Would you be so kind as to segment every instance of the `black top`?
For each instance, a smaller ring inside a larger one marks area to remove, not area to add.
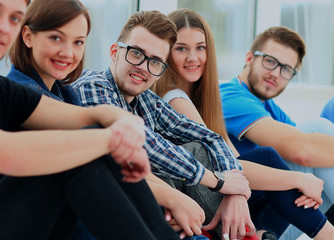
[[[21,125],[31,114],[37,106],[41,98],[41,95],[34,91],[22,85],[15,83],[11,81],[7,78],[0,76],[0,129],[5,130],[9,130],[17,127]]]

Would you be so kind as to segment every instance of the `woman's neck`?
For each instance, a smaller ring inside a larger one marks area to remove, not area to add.
[[[44,78],[42,79],[49,90],[51,91],[52,88],[56,80],[54,79],[46,79]]]

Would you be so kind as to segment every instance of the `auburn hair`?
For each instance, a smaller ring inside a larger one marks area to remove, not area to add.
[[[207,58],[204,72],[202,76],[198,81],[194,83],[194,90],[189,97],[192,101],[200,114],[208,128],[219,134],[227,141],[227,135],[223,115],[219,89],[218,75],[214,39],[212,32],[210,27],[206,20],[199,14],[192,10],[183,8],[172,12],[167,16],[176,25],[177,31],[187,27],[190,28],[194,28],[198,29],[204,33],[206,42],[206,50]],[[167,60],[169,67],[161,77],[159,81],[155,83],[152,89],[160,96],[164,96],[168,91],[181,87],[184,80],[180,78],[180,75],[177,70],[172,58],[171,57]]]
[[[22,22],[21,33],[17,38],[9,52],[9,57],[14,66],[23,73],[29,76],[31,75],[32,57],[32,50],[25,45],[22,36],[22,31],[25,26],[28,26],[33,33],[34,33],[52,30],[61,27],[81,14],[83,14],[87,20],[88,28],[87,36],[89,34],[91,26],[91,20],[88,11],[79,0],[33,0],[28,9]],[[84,56],[76,68],[64,79],[64,83],[69,84],[75,81],[81,74],[84,63]]]

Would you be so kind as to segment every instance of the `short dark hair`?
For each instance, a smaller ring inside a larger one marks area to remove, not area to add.
[[[125,41],[128,37],[133,28],[137,26],[142,26],[148,30],[151,33],[159,38],[164,40],[168,40],[170,45],[170,49],[176,41],[177,37],[177,31],[175,25],[169,20],[167,16],[162,13],[158,11],[152,10],[154,11],[142,11],[132,14],[122,29],[119,36],[117,41]]]
[[[31,49],[27,47],[23,41],[22,32],[24,26],[28,26],[33,33],[51,30],[62,26],[81,14],[83,14],[87,20],[88,28],[87,34],[90,32],[91,22],[88,11],[79,0],[34,0],[30,5],[22,22],[21,33],[16,40],[9,52],[9,56],[11,61],[17,69],[27,75],[31,75]],[[81,74],[84,62],[84,57],[78,65],[76,69],[69,74],[66,78],[66,84],[69,84],[75,81]]]
[[[296,67],[299,68],[302,64],[303,57],[305,56],[306,50],[305,44],[304,41],[300,35],[296,32],[286,27],[280,26],[276,26],[278,27],[272,27],[259,34],[255,39],[252,45],[251,50],[253,52],[257,50],[261,51],[265,43],[269,40],[274,40],[274,41],[283,45],[291,47],[291,48],[297,52],[298,56],[298,62]]]

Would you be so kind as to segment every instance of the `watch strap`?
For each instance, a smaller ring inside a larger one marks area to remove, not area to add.
[[[224,183],[224,181],[220,179],[216,179],[218,180],[216,187],[212,188],[208,187],[211,191],[216,192],[217,192],[223,187]]]

